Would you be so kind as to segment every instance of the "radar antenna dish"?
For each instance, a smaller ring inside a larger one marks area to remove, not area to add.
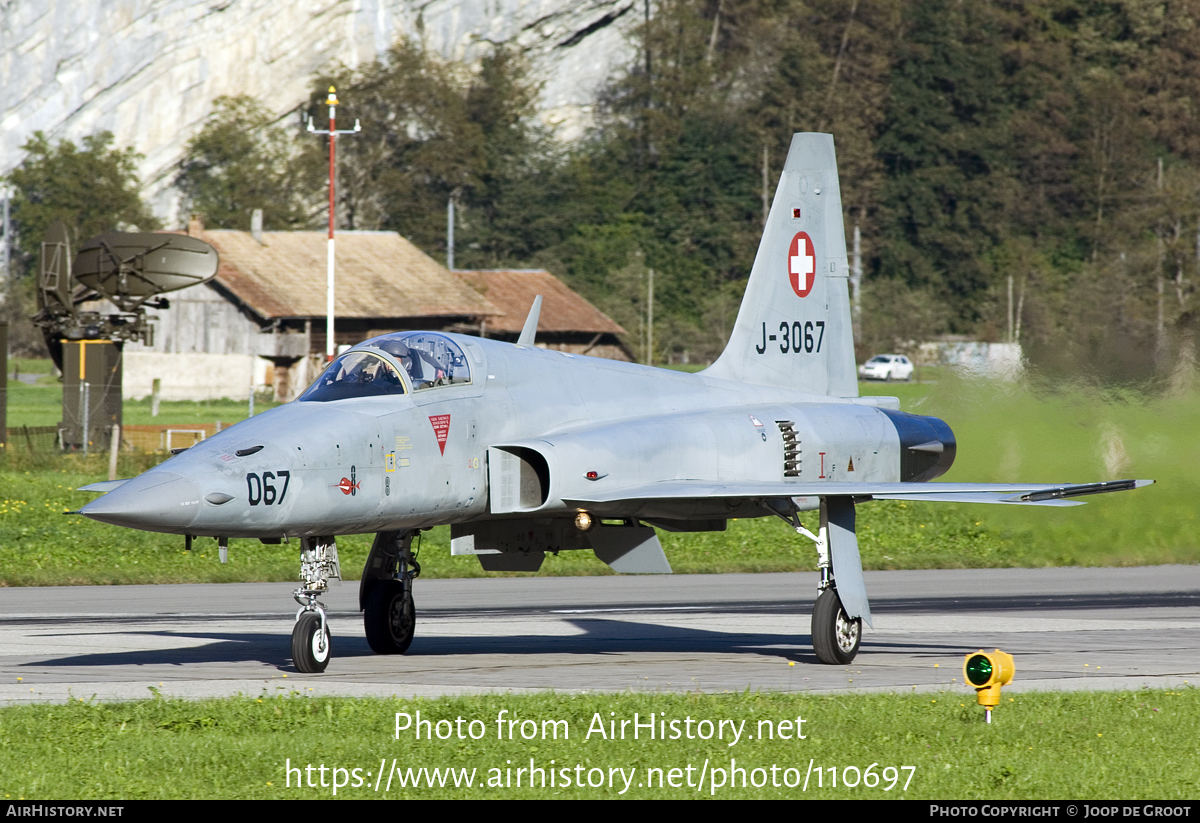
[[[220,262],[216,250],[204,241],[183,235],[163,233],[106,233],[84,243],[72,263],[68,229],[61,219],[50,226],[44,237],[38,275],[38,311],[31,320],[42,329],[51,357],[60,370],[63,366],[63,341],[111,339],[118,346],[131,339],[153,347],[153,317],[146,314],[146,308],[169,309],[169,302],[160,295],[204,282],[215,276]],[[106,299],[118,308],[116,313],[80,305],[99,299]]]
[[[125,312],[132,312],[158,295],[181,289],[207,281],[217,273],[218,255],[212,247],[199,239],[181,235],[146,233],[109,233],[94,238],[83,245],[75,258],[73,270],[75,280],[98,293]]]

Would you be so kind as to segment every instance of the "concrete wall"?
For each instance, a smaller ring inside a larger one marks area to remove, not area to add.
[[[1008,380],[1017,379],[1022,374],[1024,366],[1022,349],[1019,343],[991,343],[972,341],[940,341],[921,344],[915,358],[921,365],[938,365],[952,367],[966,375]]]
[[[123,393],[126,399],[139,399],[151,396],[153,379],[161,379],[161,400],[209,400],[225,398],[236,400],[248,400],[252,378],[259,385],[266,384],[268,361],[246,354],[165,353],[141,351],[126,351],[124,355],[124,370]]]
[[[124,353],[123,396],[128,399],[139,399],[151,396],[153,379],[162,379],[160,399],[197,401],[221,399],[248,400],[251,382],[257,392],[272,391],[276,400],[282,402],[290,401],[306,388],[324,368],[323,357],[302,358],[285,369],[277,367],[265,358],[244,354],[170,353],[131,350],[127,347]]]

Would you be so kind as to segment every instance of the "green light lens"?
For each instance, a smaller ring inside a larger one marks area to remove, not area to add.
[[[993,672],[993,667],[990,660],[984,655],[974,655],[967,663],[966,668],[966,673],[969,680],[973,686],[982,686],[986,684],[991,677]]]

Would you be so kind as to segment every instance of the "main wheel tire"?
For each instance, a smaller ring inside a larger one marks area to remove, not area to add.
[[[364,613],[364,627],[369,646],[377,654],[404,654],[410,646],[415,632],[415,607],[411,594],[406,595],[403,585],[398,581],[391,580],[378,582],[370,593]]]
[[[327,627],[322,633],[320,615],[314,612],[305,612],[297,622],[292,632],[292,658],[297,671],[304,673],[319,673],[326,670],[331,654],[330,634]]]
[[[820,662],[833,665],[842,665],[850,663],[858,653],[861,637],[861,618],[850,619],[844,610],[835,589],[831,587],[824,590],[817,600],[812,615],[812,642],[814,650]]]

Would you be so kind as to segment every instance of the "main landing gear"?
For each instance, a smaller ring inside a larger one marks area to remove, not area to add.
[[[795,505],[786,514],[773,505],[772,510],[800,534],[813,540],[817,549],[820,577],[817,600],[811,616],[811,636],[814,653],[822,664],[844,665],[853,661],[859,650],[862,634],[862,616],[849,617],[834,579],[834,566],[831,548],[831,507],[834,511],[834,526],[845,545],[839,547],[839,565],[850,589],[861,598],[863,614],[869,615],[862,579],[861,564],[853,529],[854,517],[852,499],[820,499],[820,527],[816,534],[801,525]]]
[[[379,654],[402,654],[407,651],[413,639],[415,628],[415,609],[412,592],[413,581],[421,572],[411,550],[412,530],[377,533],[365,567],[360,586],[360,608],[364,610],[364,624],[366,636],[371,649]]]
[[[331,537],[301,538],[301,578],[305,583],[293,592],[293,596],[300,605],[292,635],[292,657],[296,669],[303,673],[318,673],[326,670],[331,654],[331,645],[327,617],[324,606],[317,598],[328,590],[329,579],[341,580],[335,540]]]
[[[813,647],[818,658],[822,663],[843,665],[850,663],[857,655],[861,638],[861,618],[852,619],[847,616],[835,588],[831,586],[821,592],[813,609],[811,634]]]

